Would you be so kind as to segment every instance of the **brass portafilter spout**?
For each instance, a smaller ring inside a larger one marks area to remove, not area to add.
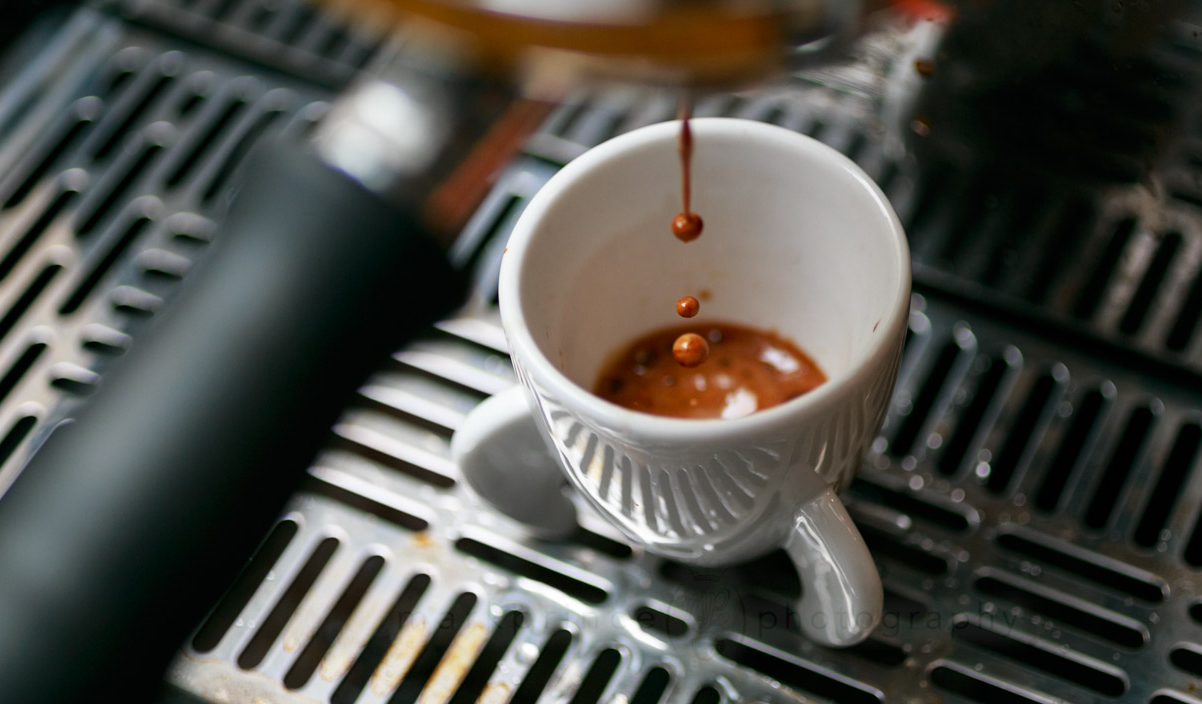
[[[211,250],[172,303],[105,379],[72,423],[51,434],[0,502],[0,702],[144,701],[151,697],[169,660],[267,532],[356,388],[389,354],[462,301],[462,277],[444,251],[470,193],[540,119],[539,108],[512,108],[514,96],[545,97],[583,77],[599,76],[689,86],[727,85],[754,80],[794,64],[818,59],[855,34],[865,5],[847,0],[716,0],[688,2],[617,0],[480,0],[476,2],[397,0],[415,16],[404,48],[349,88],[333,107],[308,146],[269,144],[247,159],[239,194],[216,234]]]

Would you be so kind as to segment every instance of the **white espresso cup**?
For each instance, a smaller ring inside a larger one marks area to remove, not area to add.
[[[909,252],[901,225],[882,191],[852,161],[818,141],[776,126],[736,119],[693,119],[693,208],[706,223],[700,239],[682,244],[669,227],[680,206],[679,122],[660,123],[619,136],[583,154],[556,174],[531,200],[508,241],[500,272],[500,306],[503,325],[521,386],[488,399],[472,412],[453,438],[452,450],[469,485],[489,503],[545,538],[575,528],[575,508],[564,492],[565,481],[633,543],[672,560],[707,566],[735,564],[783,546],[799,571],[804,593],[795,607],[804,634],[823,645],[847,646],[864,639],[880,620],[883,593],[875,564],[837,494],[848,484],[879,427],[891,394],[905,332],[911,282]],[[674,305],[681,296],[703,293],[700,315],[691,320],[702,333],[711,320],[768,329],[794,341],[823,369],[829,380],[802,396],[737,419],[677,419],[628,410],[592,394],[604,364],[614,352],[654,329],[682,324]]]

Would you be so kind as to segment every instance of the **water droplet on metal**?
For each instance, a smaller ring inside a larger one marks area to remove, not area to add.
[[[525,643],[517,651],[515,659],[521,664],[527,664],[533,661],[539,654],[538,646],[532,643]]]

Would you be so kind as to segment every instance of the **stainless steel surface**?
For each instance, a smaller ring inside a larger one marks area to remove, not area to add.
[[[265,80],[228,59],[204,50],[186,51],[160,36],[139,31],[89,10],[82,10],[58,34],[56,40],[6,93],[3,164],[0,188],[5,248],[2,284],[6,315],[0,354],[9,369],[2,386],[7,401],[0,413],[0,427],[5,428],[0,490],[7,487],[23,460],[35,427],[47,428],[66,416],[73,400],[86,395],[109,360],[125,351],[136,331],[153,315],[203,250],[214,225],[208,214],[220,212],[228,194],[222,189],[251,142],[266,134],[300,135],[325,111],[324,91],[280,76]]]
[[[1131,129],[1158,133],[1147,169],[1134,182],[1064,186],[1056,177],[1011,184],[900,157],[884,147],[885,78],[911,70],[917,38],[899,33],[870,36],[853,65],[804,74],[781,88],[705,98],[697,111],[767,120],[814,135],[848,153],[882,184],[906,222],[916,257],[916,295],[907,349],[890,417],[847,498],[882,568],[887,593],[885,622],[867,644],[843,652],[818,647],[798,636],[783,602],[800,587],[780,554],[728,571],[695,570],[630,550],[581,505],[584,529],[564,544],[529,541],[463,491],[447,449],[448,437],[474,403],[514,382],[492,300],[504,238],[529,196],[566,160],[615,133],[674,115],[670,96],[633,91],[577,95],[562,107],[507,169],[460,237],[456,255],[473,263],[476,288],[470,305],[384,365],[340,420],[307,485],[239,582],[181,651],[170,680],[217,702],[698,702],[1198,702],[1202,673],[1202,473],[1197,472],[1201,435],[1202,214],[1197,194],[1202,43],[1197,22],[1178,21],[1138,59],[1153,102],[1095,102],[1144,115]],[[0,319],[9,326],[0,342],[0,432],[6,478],[136,335],[196,259],[222,210],[232,156],[262,132],[302,135],[373,46],[313,14],[289,29],[300,5],[198,1],[185,7],[147,2],[116,6],[110,19],[82,10],[0,96]],[[265,38],[242,42],[256,28],[307,46],[272,57]]]
[[[700,4],[686,0],[587,0],[568,3],[527,0],[362,0],[352,3],[336,3],[332,6],[363,16],[368,10],[403,13],[420,21],[423,33],[435,32],[437,48],[479,58],[487,71],[507,70],[536,77],[537,82],[585,77],[616,77],[677,85],[693,84],[706,85],[744,82],[825,59],[862,33],[868,11],[884,4],[852,0],[713,0]]]

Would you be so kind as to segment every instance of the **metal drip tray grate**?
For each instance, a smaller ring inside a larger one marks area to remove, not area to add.
[[[1154,81],[1161,150],[1142,185],[1066,189],[1034,180],[1025,191],[892,157],[880,115],[880,78],[910,68],[905,37],[871,37],[855,64],[765,91],[707,97],[696,112],[762,119],[810,134],[848,153],[882,184],[906,222],[916,256],[916,289],[903,364],[889,416],[846,499],[885,576],[886,619],[868,642],[845,651],[821,648],[801,637],[788,603],[804,588],[781,553],[725,570],[698,570],[634,550],[582,505],[581,530],[562,544],[529,540],[461,487],[448,439],[475,403],[515,382],[494,305],[497,267],[509,231],[528,199],[562,164],[611,135],[673,116],[671,97],[632,91],[579,95],[558,110],[500,177],[458,241],[472,263],[475,287],[470,305],[383,364],[346,410],[299,493],[242,574],[181,651],[168,678],[211,701],[460,704],[546,701],[721,704],[725,702],[1196,702],[1202,668],[1202,475],[1196,471],[1202,443],[1200,352],[1202,214],[1191,199],[1202,54],[1194,25],[1178,24],[1138,64]],[[240,155],[263,136],[299,139],[324,112],[324,101],[379,45],[298,4],[197,2],[130,2],[76,12],[0,99],[0,486],[137,335],[214,235]]]
[[[459,418],[490,386],[506,382],[504,356],[474,340],[494,322],[471,316],[450,321],[429,341],[397,354],[395,367],[375,377],[337,428],[338,442],[315,463],[309,492],[296,498],[284,521],[175,667],[175,680],[212,696],[214,682],[266,696],[280,689],[231,666],[236,662],[316,700],[333,702],[435,700],[473,701],[482,696],[607,701],[644,692],[643,701],[745,700],[778,701],[800,697],[841,702],[966,701],[1152,701],[1163,688],[1186,692],[1199,675],[1196,567],[1202,536],[1195,524],[1202,500],[1196,466],[1200,435],[1194,392],[1090,359],[943,304],[918,298],[895,409],[850,496],[851,509],[883,571],[887,593],[885,622],[868,642],[844,652],[819,648],[801,638],[787,600],[800,588],[786,558],[779,554],[730,570],[700,570],[631,551],[591,516],[572,543],[530,542],[456,486],[445,443]],[[358,583],[377,555],[385,562],[369,588]],[[354,612],[341,604],[351,593],[365,594]],[[264,629],[273,644],[261,653]],[[336,541],[333,559],[322,551]]]
[[[69,412],[71,398],[86,395],[109,359],[122,353],[203,251],[227,196],[224,187],[250,144],[266,135],[298,136],[322,115],[326,92],[282,77],[254,75],[228,58],[195,47],[182,50],[161,36],[135,29],[85,9],[69,20],[0,102],[0,233],[0,306],[0,375],[1,489],[11,481],[29,443]]]

